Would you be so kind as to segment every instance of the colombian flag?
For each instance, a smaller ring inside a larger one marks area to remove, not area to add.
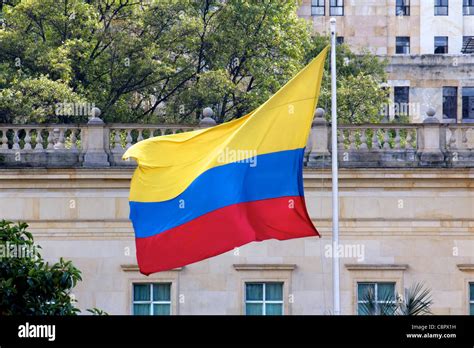
[[[130,198],[130,217],[135,231],[138,263],[141,273],[146,274],[167,270],[193,263],[225,252],[253,241],[272,239],[284,240],[318,235],[305,207],[302,175],[303,155],[319,94],[327,47],[317,57],[266,102],[248,115],[214,127],[178,134],[155,137],[140,142],[127,149],[123,159],[134,158],[138,164],[131,181]]]

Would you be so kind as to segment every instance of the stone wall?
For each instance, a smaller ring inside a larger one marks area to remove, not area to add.
[[[422,122],[426,113],[429,108],[435,108],[437,118],[441,121],[443,113],[443,87],[458,87],[458,93],[457,122],[462,122],[462,87],[474,87],[474,61],[472,55],[439,55],[427,54],[429,55],[409,56],[395,56],[390,58],[390,64],[388,68],[389,82],[389,86],[406,86],[410,87],[410,104],[415,106],[410,115],[411,121],[415,123]]]
[[[43,253],[48,260],[55,261],[61,256],[72,260],[83,272],[83,280],[73,292],[81,309],[99,307],[112,314],[131,314],[131,290],[133,282],[167,281],[172,283],[172,313],[177,314],[243,314],[243,292],[245,280],[276,280],[284,282],[285,314],[329,314],[332,306],[331,258],[327,248],[331,242],[331,183],[329,169],[306,169],[304,176],[306,199],[311,217],[323,237],[284,241],[267,241],[248,245],[214,258],[168,272],[162,272],[146,278],[137,271],[132,227],[128,219],[128,201],[129,181],[134,169],[120,168],[86,169],[73,168],[69,169],[0,169],[0,218],[28,221],[36,239],[43,247]],[[468,281],[474,282],[474,172],[470,169],[341,169],[340,183],[341,244],[364,252],[341,259],[341,297],[343,314],[354,314],[356,307],[356,282],[361,281],[395,281],[399,291],[415,282],[424,281],[433,291],[435,314],[468,314],[467,293]]]

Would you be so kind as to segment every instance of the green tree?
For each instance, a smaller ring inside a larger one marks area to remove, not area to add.
[[[83,103],[85,99],[73,91],[69,86],[60,80],[52,80],[43,75],[37,78],[25,78],[18,81],[14,80],[10,87],[0,90],[0,122],[5,123],[25,123],[30,122],[46,123],[44,122],[53,123],[80,122],[87,121],[87,116],[81,115],[70,117],[65,115],[57,114],[57,107],[58,103]]]
[[[386,71],[387,61],[381,59],[365,50],[358,54],[351,51],[348,45],[343,44],[336,46],[337,85],[338,117],[338,121],[343,124],[377,123],[383,119],[382,108],[389,102],[389,90],[381,87],[387,80],[387,76]],[[331,75],[329,58],[325,68],[325,73],[323,77],[322,88],[318,107],[326,109],[326,117],[330,120],[331,110]],[[313,36],[313,48],[308,52],[307,61],[312,57],[330,42],[329,37],[318,35]]]
[[[196,122],[203,107],[212,106],[219,122],[242,116],[261,104],[295,74],[328,43],[326,38],[320,36],[312,37],[310,24],[297,16],[298,2],[285,0],[258,2],[235,0],[157,1],[139,0],[24,0],[19,2],[10,0],[1,8],[3,24],[0,34],[0,91],[4,91],[4,102],[0,104],[0,121],[17,122],[81,122],[81,117],[61,117],[54,112],[57,102],[86,103],[100,107],[105,121],[150,122]],[[340,118],[351,123],[377,119],[375,111],[383,98],[377,84],[384,79],[384,65],[371,54],[356,56],[343,44],[339,49]],[[329,75],[325,75],[320,105],[328,105],[329,91]],[[356,82],[362,82],[357,88],[352,88]]]
[[[75,302],[71,296],[71,291],[81,278],[81,273],[72,263],[61,258],[58,263],[50,264],[43,260],[39,251],[40,247],[34,243],[33,235],[27,231],[28,224],[24,223],[14,224],[3,219],[0,223],[0,315],[74,315],[81,311],[75,307]],[[94,314],[105,314],[97,309],[93,309],[89,311]]]

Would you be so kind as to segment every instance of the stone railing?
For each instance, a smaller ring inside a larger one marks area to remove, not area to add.
[[[134,161],[123,161],[122,156],[127,149],[134,144],[142,140],[156,136],[179,133],[201,128],[201,126],[192,127],[192,126],[157,125],[142,125],[118,124],[112,124],[107,127],[109,135],[109,143],[105,148],[109,150],[111,163],[115,165],[120,165],[124,163],[127,165],[135,165]]]
[[[200,124],[195,126],[127,124],[105,124],[99,117],[101,112],[95,108],[94,115],[86,125],[0,125],[0,167],[118,167],[135,166],[135,161],[122,161],[122,154],[132,145],[140,141],[154,136],[179,133],[196,129],[210,127],[216,124],[212,117],[212,110],[206,107]],[[338,130],[338,148],[340,167],[474,167],[474,124],[441,124],[434,116],[434,111],[430,110],[423,124],[391,124],[341,125]],[[315,115],[309,140],[306,149],[305,163],[306,167],[329,168],[331,163],[330,140],[330,126],[325,120],[323,110],[318,109]]]
[[[474,167],[474,124],[463,124],[441,123],[436,119],[434,109],[429,109],[423,124],[387,124],[343,125],[338,127],[338,144],[339,162],[342,167],[463,167]],[[330,149],[330,125],[324,120],[324,111],[318,108],[313,122],[311,135],[306,151],[306,158],[307,166],[314,167],[330,167],[331,158]]]
[[[46,166],[75,166],[81,161],[82,147],[82,138],[83,130],[80,126],[74,125],[42,125],[38,126],[28,125],[4,125],[0,124],[0,166],[11,165],[34,166],[40,164]]]

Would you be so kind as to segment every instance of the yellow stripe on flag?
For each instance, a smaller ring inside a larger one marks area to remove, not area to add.
[[[130,147],[123,156],[124,159],[133,158],[137,160],[138,166],[131,181],[130,200],[140,202],[157,202],[173,199],[181,193],[200,175],[211,168],[235,161],[232,157],[221,156],[225,153],[249,154],[238,160],[247,159],[254,156],[280,151],[291,150],[305,147],[319,95],[323,72],[328,46],[320,54],[267,101],[251,113],[238,119],[210,128],[178,134],[156,137],[144,140]]]

